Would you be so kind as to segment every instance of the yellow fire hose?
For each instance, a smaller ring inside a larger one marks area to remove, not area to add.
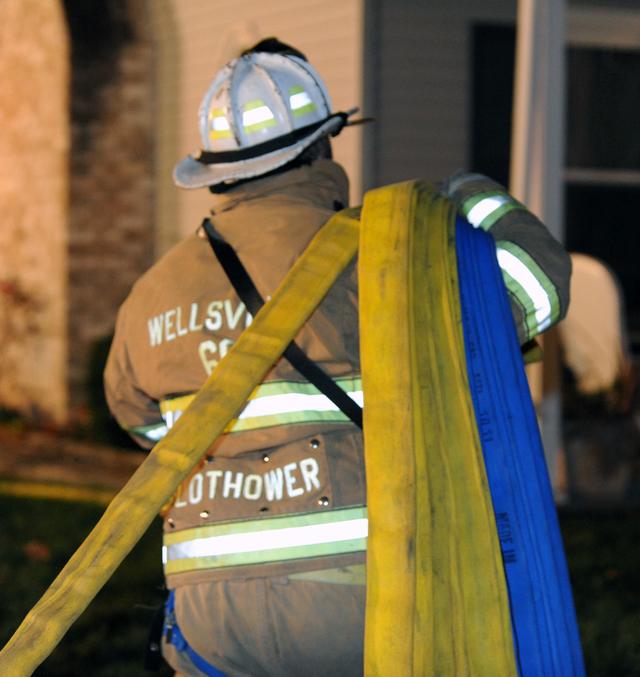
[[[366,196],[362,218],[359,268],[362,370],[365,393],[365,439],[370,533],[368,546],[365,671],[368,676],[455,675],[511,676],[516,674],[505,585],[486,479],[466,379],[460,323],[452,207],[425,184],[407,183],[374,191]],[[356,212],[339,213],[321,230],[278,289],[217,368],[183,416],[156,447],[109,506],[103,517],[0,653],[0,675],[27,676],[46,658],[147,528],[165,502],[239,410],[355,253],[359,242]]]
[[[456,267],[455,216],[452,205],[424,184],[407,183],[378,189],[366,195],[362,217],[359,269],[361,356],[365,398],[364,421],[369,537],[367,549],[367,597],[365,647],[365,672],[366,676],[453,675],[500,677],[516,675],[507,594],[488,485],[467,382]]]
[[[0,676],[21,677],[30,675],[51,652],[74,621],[81,614],[140,538],[166,501],[232,419],[236,416],[255,387],[264,377],[356,252],[358,240],[358,222],[354,211],[337,213],[319,232],[268,302],[212,374],[187,410],[165,437],[160,441],[109,506],[96,526],[21,624],[0,654]]]

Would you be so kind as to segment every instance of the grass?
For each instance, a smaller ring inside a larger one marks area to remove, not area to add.
[[[158,521],[147,533],[49,657],[34,674],[43,677],[89,676],[94,677],[137,677],[146,674],[143,667],[146,643],[154,609],[161,605],[163,598],[160,553],[160,525]],[[102,508],[93,505],[43,500],[31,500],[0,497],[0,512],[3,528],[0,532],[0,606],[0,642],[3,646],[24,616],[39,598],[102,514]],[[159,677],[167,677],[174,673],[166,668],[155,674]]]
[[[640,675],[640,579],[638,572],[640,565],[640,510],[608,512],[609,513],[569,512],[561,513],[561,524],[569,566],[588,675],[592,677],[634,677]]]
[[[637,574],[640,564],[640,514],[636,511],[603,514],[563,511],[561,519],[589,677],[640,676],[640,578]],[[160,524],[156,522],[110,581],[35,674],[42,677],[90,676],[95,677],[137,677],[144,674],[143,655],[153,611],[162,601],[162,576],[160,558]],[[0,513],[3,527],[0,534],[0,641],[3,645],[17,626],[101,515],[101,509],[90,505],[0,497]],[[173,673],[165,667],[155,675],[167,677]]]

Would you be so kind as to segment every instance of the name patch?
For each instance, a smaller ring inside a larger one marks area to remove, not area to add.
[[[184,491],[175,503],[175,508],[183,508],[189,505],[200,505],[203,501],[228,500],[239,500],[272,502],[295,498],[318,490],[322,487],[319,478],[320,468],[316,458],[309,457],[296,462],[292,462],[280,467],[274,467],[262,473],[246,473],[239,471],[214,469],[201,471],[193,475]]]

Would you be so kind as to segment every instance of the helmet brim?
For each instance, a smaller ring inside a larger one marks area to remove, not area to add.
[[[340,129],[345,123],[339,118],[331,117],[312,133],[291,145],[257,157],[233,162],[206,164],[189,155],[175,166],[173,173],[174,183],[181,188],[192,189],[217,185],[227,181],[255,178],[281,167],[294,159],[313,143],[322,137],[333,133]]]

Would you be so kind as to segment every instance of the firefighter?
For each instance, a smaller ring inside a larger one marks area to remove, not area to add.
[[[365,538],[347,548],[339,534],[345,509],[365,509],[365,479],[361,430],[333,400],[315,387],[285,358],[278,361],[244,408],[180,488],[164,515],[163,563],[169,592],[162,644],[164,657],[179,674],[226,676],[358,675],[362,673],[365,594]],[[186,189],[206,188],[212,192],[210,222],[176,245],[137,282],[121,308],[105,374],[107,400],[118,422],[148,449],[166,433],[252,318],[210,245],[216,239],[232,248],[263,298],[268,298],[318,229],[348,202],[348,180],[342,167],[332,160],[330,138],[349,124],[350,113],[333,113],[326,86],[301,52],[270,37],[221,68],[204,97],[198,114],[203,151],[180,162],[174,170],[175,184]],[[523,344],[563,317],[568,301],[569,258],[540,222],[493,181],[475,174],[456,174],[440,187],[474,226],[488,230],[496,240],[520,340]],[[363,404],[359,367],[356,262],[345,270],[297,337],[297,344],[355,403]]]

